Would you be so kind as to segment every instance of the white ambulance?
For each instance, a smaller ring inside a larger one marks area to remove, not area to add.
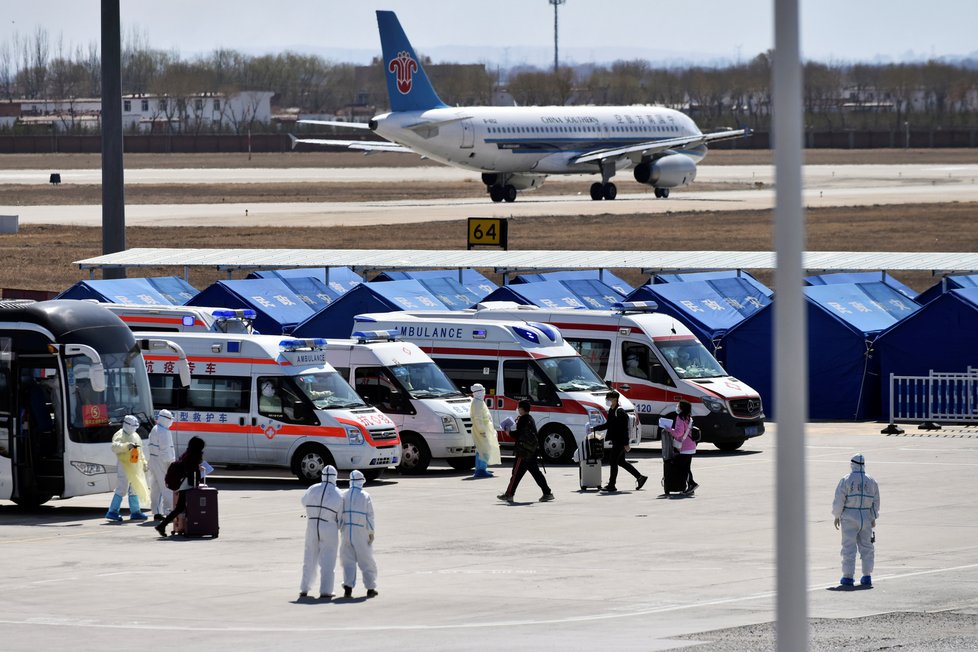
[[[147,354],[145,358],[155,407],[171,409],[176,419],[173,429],[178,455],[195,434],[206,441],[206,458],[211,464],[287,467],[304,483],[319,482],[323,466],[331,463],[340,471],[360,469],[368,479],[376,479],[386,467],[399,463],[400,443],[394,422],[377,409],[366,404],[326,360],[325,342],[272,336],[211,333],[168,333],[166,337],[184,348],[191,368],[190,387],[180,387],[175,372],[176,355]]]
[[[398,331],[365,331],[353,333],[353,339],[328,339],[326,349],[327,360],[354,388],[367,403],[381,410],[397,425],[402,446],[401,472],[410,474],[424,472],[433,458],[445,459],[450,466],[459,470],[471,469],[474,463],[475,447],[471,433],[470,398],[461,392],[428,355],[410,341],[396,341]]]
[[[545,324],[516,321],[476,320],[464,313],[444,312],[431,315],[414,315],[403,312],[361,314],[354,318],[354,331],[369,329],[398,330],[401,339],[413,342],[433,358],[438,365],[459,388],[470,394],[472,384],[481,383],[486,389],[486,400],[496,424],[507,416],[515,417],[518,402],[525,398],[532,403],[532,411],[541,439],[543,456],[548,461],[570,461],[579,441],[584,440],[586,424],[598,425],[606,420],[605,398],[610,389],[563,338],[558,330]],[[629,413],[631,441],[636,444],[640,441],[641,433],[633,405],[623,397],[620,405]],[[512,443],[512,438],[500,432],[500,442]]]
[[[256,317],[256,312],[251,309],[212,308],[195,306],[177,306],[100,303],[100,305],[117,315],[134,332],[154,331],[159,332],[188,332],[253,333],[252,323]]]
[[[628,397],[635,405],[647,439],[659,439],[658,418],[675,416],[676,401],[687,400],[692,404],[695,425],[700,428],[704,441],[713,443],[722,450],[737,450],[747,439],[764,434],[764,414],[760,396],[753,388],[729,375],[689,329],[672,317],[655,312],[655,302],[628,302],[613,310],[549,309],[506,302],[486,302],[467,312],[475,321],[496,320],[529,319],[550,324],[558,328],[565,338],[610,385]]]

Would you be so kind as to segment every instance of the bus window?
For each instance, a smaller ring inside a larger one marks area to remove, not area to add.
[[[611,344],[610,340],[567,339],[566,341],[574,347],[582,358],[603,378],[607,377],[608,362],[611,349]]]

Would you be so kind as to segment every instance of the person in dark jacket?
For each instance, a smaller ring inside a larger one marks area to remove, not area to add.
[[[628,429],[629,419],[627,414],[619,404],[620,396],[618,392],[612,391],[606,395],[608,414],[606,423],[592,427],[593,431],[607,430],[606,437],[612,442],[612,448],[608,455],[610,470],[608,484],[601,490],[607,492],[615,492],[619,465],[635,477],[637,484],[636,489],[640,490],[648,480],[647,476],[641,474],[625,458],[625,453],[630,450]]]
[[[521,400],[518,405],[518,417],[515,423],[514,441],[514,460],[511,478],[510,482],[505,493],[498,495],[497,498],[513,504],[515,492],[524,474],[529,472],[543,492],[540,502],[547,502],[555,499],[553,494],[537,464],[537,456],[539,445],[538,435],[534,419],[530,415],[531,403],[527,400]]]
[[[184,470],[182,483],[179,489],[176,505],[155,528],[162,538],[167,536],[166,527],[178,516],[186,511],[186,490],[199,486],[205,441],[199,437],[195,436],[189,440],[186,451],[174,462],[181,464]]]

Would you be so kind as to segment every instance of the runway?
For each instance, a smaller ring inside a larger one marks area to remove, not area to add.
[[[374,201],[297,203],[232,203],[147,205],[133,204],[126,206],[126,223],[131,226],[219,226],[236,227],[303,226],[316,227],[459,220],[468,217],[524,217],[558,215],[626,215],[771,209],[774,202],[774,174],[772,166],[701,166],[696,182],[688,188],[674,190],[669,199],[658,199],[633,180],[628,170],[615,177],[620,192],[616,201],[592,201],[587,193],[594,176],[551,177],[541,191],[522,193],[515,203],[494,204],[487,198]],[[978,165],[821,165],[805,167],[805,205],[811,208],[821,207],[978,201]],[[414,181],[477,182],[476,174],[445,167],[412,168],[156,169],[126,171],[126,184],[196,183],[223,184],[308,182],[355,183],[410,183]],[[20,224],[102,225],[100,205],[0,206],[0,214],[19,215]],[[49,172],[38,170],[0,171],[0,184],[46,183]],[[100,184],[100,170],[73,170],[62,174],[63,184]],[[557,184],[577,184],[580,189],[577,195],[547,195],[547,188]],[[733,190],[696,190],[706,184],[729,184]]]

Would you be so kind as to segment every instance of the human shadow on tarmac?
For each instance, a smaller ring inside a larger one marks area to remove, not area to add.
[[[829,587],[825,590],[829,591],[840,592],[848,592],[869,590],[873,589],[873,585],[866,586],[864,585],[856,585],[852,586],[844,585],[839,585],[835,586]]]

